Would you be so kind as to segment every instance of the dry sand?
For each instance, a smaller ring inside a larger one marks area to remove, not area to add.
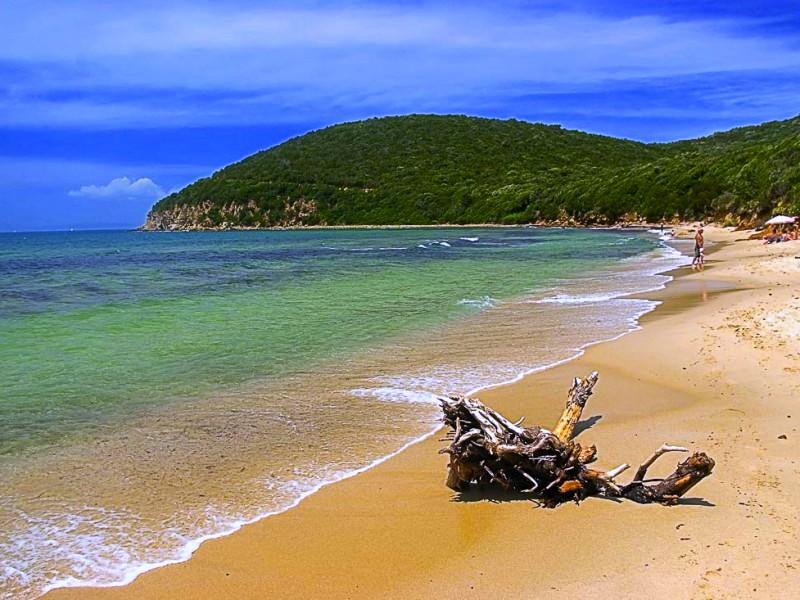
[[[148,572],[126,587],[56,590],[52,598],[325,598],[603,597],[613,594],[674,598],[800,597],[798,445],[800,416],[800,263],[800,242],[765,246],[757,242],[732,241],[747,236],[712,228],[707,238],[728,243],[709,255],[705,272],[680,276],[664,290],[650,295],[665,302],[643,319],[643,328],[615,341],[595,345],[576,360],[481,394],[481,399],[514,418],[526,414],[528,423],[552,424],[559,415],[571,377],[598,370],[601,378],[584,415],[587,426],[580,439],[597,443],[600,468],[610,468],[622,462],[637,464],[664,441],[708,452],[717,461],[716,471],[675,508],[595,499],[550,510],[501,495],[457,497],[443,485],[446,461],[435,435],[366,473],[323,489],[288,512],[262,520],[226,538],[205,543],[189,561]],[[673,470],[678,457],[668,454],[655,465],[653,476]]]

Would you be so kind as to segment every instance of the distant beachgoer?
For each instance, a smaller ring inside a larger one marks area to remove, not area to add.
[[[780,243],[784,242],[791,241],[791,237],[790,234],[786,234],[776,233],[776,234],[769,236],[765,238],[764,244],[769,244]]]
[[[697,232],[695,236],[694,258],[691,265],[693,270],[698,269],[702,270],[704,265],[704,243],[703,228],[701,227]]]

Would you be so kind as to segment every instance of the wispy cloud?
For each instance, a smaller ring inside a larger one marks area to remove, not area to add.
[[[791,34],[774,35],[764,29],[764,19],[691,14],[605,13],[574,2],[559,7],[512,3],[498,5],[421,3],[319,5],[303,4],[226,3],[160,4],[137,1],[109,8],[92,2],[47,3],[33,11],[28,3],[11,1],[0,13],[0,60],[18,76],[0,79],[0,125],[47,125],[104,128],[264,123],[357,118],[373,114],[453,110],[480,111],[480,103],[493,90],[492,104],[503,103],[502,90],[523,88],[530,94],[562,94],[581,86],[617,86],[622,82],[692,78],[706,74],[762,72],[778,75],[800,71],[800,50]]]
[[[145,177],[132,180],[127,177],[119,177],[111,180],[107,185],[85,185],[76,190],[69,191],[68,195],[72,197],[108,199],[147,199],[154,200],[163,197],[165,194],[163,189],[149,178]]]

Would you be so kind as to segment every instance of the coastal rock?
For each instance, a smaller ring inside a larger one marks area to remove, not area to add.
[[[287,199],[280,211],[274,212],[269,209],[262,209],[254,199],[244,203],[229,202],[219,207],[210,201],[202,202],[194,205],[188,204],[180,204],[168,209],[150,211],[141,229],[145,231],[190,231],[244,229],[255,229],[277,227],[299,227],[310,224],[319,224],[317,218],[317,203],[312,199],[300,198],[293,201]]]

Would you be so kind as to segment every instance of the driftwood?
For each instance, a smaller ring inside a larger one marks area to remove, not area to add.
[[[446,485],[457,492],[465,491],[471,484],[499,486],[505,490],[529,495],[549,507],[571,500],[578,502],[589,496],[625,498],[641,503],[672,504],[713,471],[714,461],[704,453],[695,453],[680,463],[672,474],[663,479],[646,479],[647,470],[663,454],[671,452],[689,452],[686,448],[664,444],[639,467],[632,481],[623,485],[616,480],[630,465],[625,464],[608,471],[600,471],[587,467],[597,458],[595,445],[585,446],[573,439],[577,425],[599,375],[594,371],[585,379],[575,378],[569,391],[567,404],[553,431],[537,426],[523,428],[520,421],[513,423],[476,399],[456,396],[440,398],[445,424],[451,428],[449,446],[440,450],[450,456]]]

